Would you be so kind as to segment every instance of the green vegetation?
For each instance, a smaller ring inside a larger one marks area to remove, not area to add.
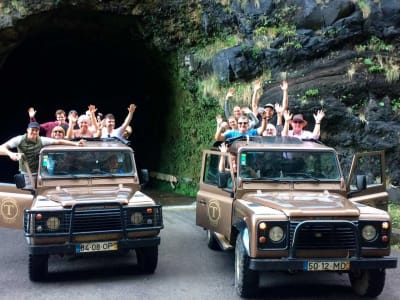
[[[392,219],[392,227],[400,229],[400,206],[399,204],[389,203],[388,210],[389,213]]]
[[[379,53],[386,53],[389,52],[389,54],[395,51],[395,47],[393,45],[385,44],[382,40],[375,36],[373,36],[368,42],[367,44],[357,45],[356,49],[359,53],[369,51],[377,53],[375,56],[365,58],[363,62],[366,67],[370,73],[375,73],[384,72],[387,82],[391,83],[399,80],[400,76],[399,66],[397,61],[392,56],[387,54],[383,55]],[[348,71],[348,75],[352,77],[354,75],[355,69],[353,68]]]
[[[238,35],[227,35],[229,36],[221,37],[216,39],[211,43],[197,50],[194,55],[196,58],[202,61],[206,61],[212,58],[215,54],[224,49],[225,49],[238,45],[242,42],[242,38]]]
[[[253,35],[253,37],[257,48],[267,48],[270,44],[277,36],[281,36],[284,40],[284,42],[279,49],[283,51],[288,48],[293,48],[298,49],[303,48],[297,37],[296,26],[287,22],[296,10],[296,6],[286,6],[275,14],[264,18],[262,24],[255,28]]]
[[[400,98],[396,99],[392,99],[391,102],[392,110],[395,112],[399,112],[400,110]]]

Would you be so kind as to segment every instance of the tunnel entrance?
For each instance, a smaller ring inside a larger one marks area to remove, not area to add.
[[[89,11],[78,11],[74,9],[50,12],[29,17],[16,25],[19,29],[25,29],[24,37],[8,55],[0,70],[0,86],[2,93],[3,113],[0,119],[1,133],[1,144],[14,136],[25,133],[29,119],[27,109],[32,105],[37,111],[36,118],[40,122],[54,121],[56,109],[63,109],[67,112],[72,109],[84,114],[89,104],[94,104],[102,114],[113,113],[116,118],[116,126],[120,126],[128,113],[127,107],[134,102],[137,106],[131,125],[134,133],[131,138],[132,146],[135,151],[139,166],[154,170],[158,170],[159,144],[169,105],[170,86],[168,70],[163,60],[165,56],[150,47],[138,30],[138,21],[133,17],[111,15]],[[17,163],[12,161],[6,156],[0,156],[1,162],[0,181],[5,182],[12,182],[13,176],[18,170]]]

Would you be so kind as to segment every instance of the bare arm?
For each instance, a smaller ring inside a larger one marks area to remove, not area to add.
[[[218,141],[225,141],[225,137],[222,133],[224,129],[224,127],[222,126],[218,128],[215,134],[215,140]]]
[[[325,112],[323,110],[319,110],[318,109],[317,114],[313,114],[315,120],[315,124],[314,128],[313,133],[314,138],[318,139],[320,135],[320,125],[321,121],[324,117],[325,116]]]
[[[226,171],[225,168],[226,155],[222,155],[220,156],[219,167],[219,172],[224,172]],[[227,147],[225,143],[222,143],[219,147],[220,151],[223,153],[227,153]]]
[[[0,144],[0,155],[5,156],[7,155],[8,156],[14,161],[18,161],[22,156],[22,154],[20,153],[13,152],[9,150],[8,146],[6,144],[2,144],[1,146]]]
[[[282,103],[282,109],[283,111],[288,110],[288,84],[286,80],[283,80],[281,85],[280,86],[282,90],[283,94]]]
[[[128,114],[124,121],[124,123],[120,126],[123,132],[126,128],[130,123],[133,117],[134,111],[135,113],[136,105],[134,104],[130,104],[130,106],[128,108]]]
[[[262,121],[261,126],[257,128],[257,131],[258,135],[263,135],[261,134],[265,131],[267,123],[266,113],[267,112],[263,111],[262,116]]]
[[[85,144],[85,140],[82,139],[76,142],[75,141],[71,141],[63,139],[55,139],[53,143],[54,144],[59,144],[75,146],[84,146]]]
[[[261,82],[260,80],[256,80],[253,84],[253,88],[252,103],[252,109],[253,113],[257,116],[259,112],[258,111],[259,100],[261,88],[262,88]]]
[[[71,115],[69,118],[69,124],[68,129],[66,134],[66,138],[69,138],[70,139],[74,137],[74,128],[77,121],[77,118]]]
[[[96,105],[90,105],[89,104],[88,109],[90,113],[90,115],[91,123],[94,128],[97,134],[98,129],[99,125],[98,127],[97,119],[95,115],[96,110],[97,110],[95,106]]]
[[[292,115],[287,109],[283,114],[285,121],[284,127],[282,132],[282,136],[288,136],[289,132],[289,124],[292,117]]]
[[[31,106],[28,110],[29,118],[30,118],[30,122],[36,122],[35,116],[36,112],[36,110],[32,107]]]

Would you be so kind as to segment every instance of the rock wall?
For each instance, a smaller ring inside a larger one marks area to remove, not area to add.
[[[314,110],[322,108],[327,111],[322,126],[322,141],[340,150],[345,167],[349,167],[351,154],[356,151],[385,149],[387,154],[388,173],[390,182],[398,184],[400,180],[400,171],[397,167],[400,161],[399,143],[400,139],[400,87],[399,82],[400,2],[396,0],[325,0],[321,1],[299,0],[256,0],[174,1],[170,0],[150,1],[114,1],[110,0],[74,1],[61,1],[27,0],[23,1],[2,1],[0,7],[0,63],[5,61],[7,57],[30,32],[51,12],[57,10],[91,10],[117,16],[133,16],[139,20],[132,31],[135,38],[147,41],[162,52],[178,54],[178,67],[185,71],[184,78],[180,78],[194,98],[200,101],[195,93],[197,84],[213,76],[217,77],[219,87],[222,91],[237,83],[249,85],[254,78],[263,78],[264,82],[261,103],[280,101],[281,93],[279,85],[283,75],[289,81],[289,105],[292,112],[301,111],[312,124]],[[213,43],[217,39],[224,40],[225,44],[216,49],[208,57],[196,55],[198,51]],[[234,43],[229,42],[234,37],[239,37]],[[214,125],[210,123],[210,132],[214,131]],[[172,173],[179,172],[170,167]],[[193,147],[199,146],[193,141]]]

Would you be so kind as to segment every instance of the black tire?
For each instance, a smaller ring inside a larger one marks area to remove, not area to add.
[[[158,246],[154,246],[152,247],[148,247],[140,248],[136,249],[137,262],[140,269],[143,273],[150,274],[154,273],[157,266],[158,260]]]
[[[48,255],[36,255],[30,254],[29,257],[29,277],[31,281],[42,281],[46,279],[48,271]]]
[[[349,273],[350,282],[353,290],[357,295],[365,297],[375,297],[381,294],[383,290],[385,283],[385,269],[381,270],[362,270]]]
[[[247,298],[255,297],[257,293],[259,285],[259,271],[254,271],[249,269],[249,257],[246,252],[242,239],[242,235],[240,233],[237,237],[235,252],[235,287],[238,295],[242,297]]]
[[[220,245],[219,244],[215,235],[215,232],[211,231],[212,230],[207,230],[207,244],[209,248],[213,250],[220,251],[221,249]]]

